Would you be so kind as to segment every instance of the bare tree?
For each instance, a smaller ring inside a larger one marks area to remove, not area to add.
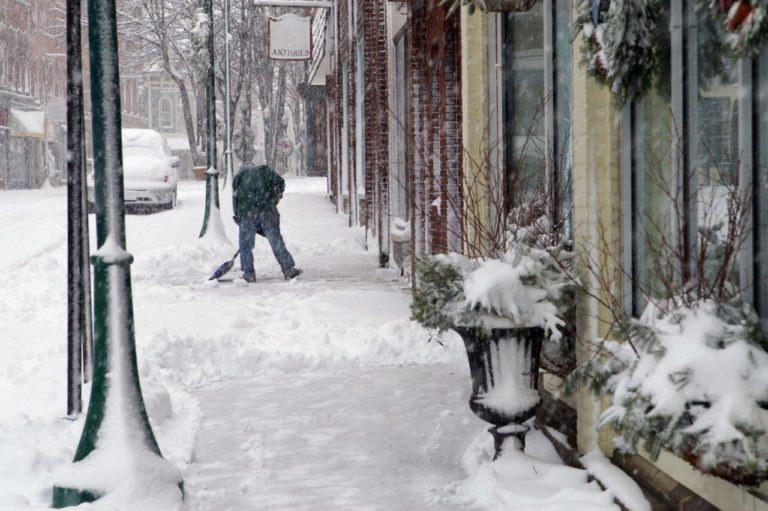
[[[182,104],[182,109],[188,140],[193,161],[197,165],[204,165],[204,158],[199,149],[196,136],[200,125],[193,115],[191,97],[195,91],[200,89],[191,61],[192,53],[192,42],[190,36],[196,4],[196,0],[130,0],[121,5],[126,21],[121,28],[121,34],[142,50],[142,58],[147,62],[159,64],[178,87]]]

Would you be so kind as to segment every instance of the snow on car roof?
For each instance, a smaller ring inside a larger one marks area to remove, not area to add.
[[[122,129],[122,142],[123,146],[134,146],[153,147],[162,146],[162,135],[156,131],[151,129]]]

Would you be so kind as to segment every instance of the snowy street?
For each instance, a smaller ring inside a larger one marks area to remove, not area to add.
[[[184,473],[187,510],[308,509],[465,509],[473,504],[500,509],[498,502],[526,502],[520,509],[545,509],[570,502],[584,503],[579,509],[614,509],[611,496],[588,481],[585,472],[564,467],[540,433],[531,432],[527,452],[540,459],[523,462],[528,479],[551,468],[555,473],[506,492],[472,493],[503,476],[477,468],[488,461],[490,442],[485,426],[467,407],[470,385],[464,349],[458,336],[446,335],[443,344],[428,341],[430,333],[408,319],[408,285],[394,269],[378,270],[375,255],[364,250],[364,230],[350,227],[326,199],[324,179],[290,179],[280,209],[285,240],[305,275],[285,282],[265,240],[259,237],[255,248],[257,283],[207,281],[207,276],[236,250],[224,240],[199,242],[198,235],[204,199],[202,183],[182,183],[177,210],[127,217],[128,250],[136,257],[132,271],[138,357],[146,406],[163,454]],[[0,193],[0,243],[5,249],[0,255],[0,345],[5,359],[0,369],[0,509],[48,508],[54,473],[70,463],[84,422],[64,420],[66,351],[66,210],[64,188]],[[222,215],[228,240],[238,239],[228,192],[222,192]],[[150,500],[134,503],[124,509],[152,509]],[[475,486],[466,483],[475,471]]]

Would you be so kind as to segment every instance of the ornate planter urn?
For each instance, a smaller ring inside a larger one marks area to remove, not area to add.
[[[493,425],[489,430],[494,439],[495,459],[499,456],[506,439],[512,437],[516,448],[523,449],[525,445],[525,435],[530,428],[523,423],[535,415],[540,399],[538,388],[539,356],[545,335],[543,328],[494,328],[489,331],[478,327],[457,327],[453,329],[463,338],[467,353],[472,381],[472,393],[469,403],[471,410],[481,419]]]

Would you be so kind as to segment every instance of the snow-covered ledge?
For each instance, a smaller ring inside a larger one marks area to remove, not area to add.
[[[640,449],[639,454],[644,459],[696,494],[700,496],[712,504],[718,509],[738,511],[768,511],[768,483],[764,483],[757,489],[747,489],[733,484],[717,477],[705,475],[695,469],[682,459],[664,450],[656,462],[652,462],[648,453]]]

